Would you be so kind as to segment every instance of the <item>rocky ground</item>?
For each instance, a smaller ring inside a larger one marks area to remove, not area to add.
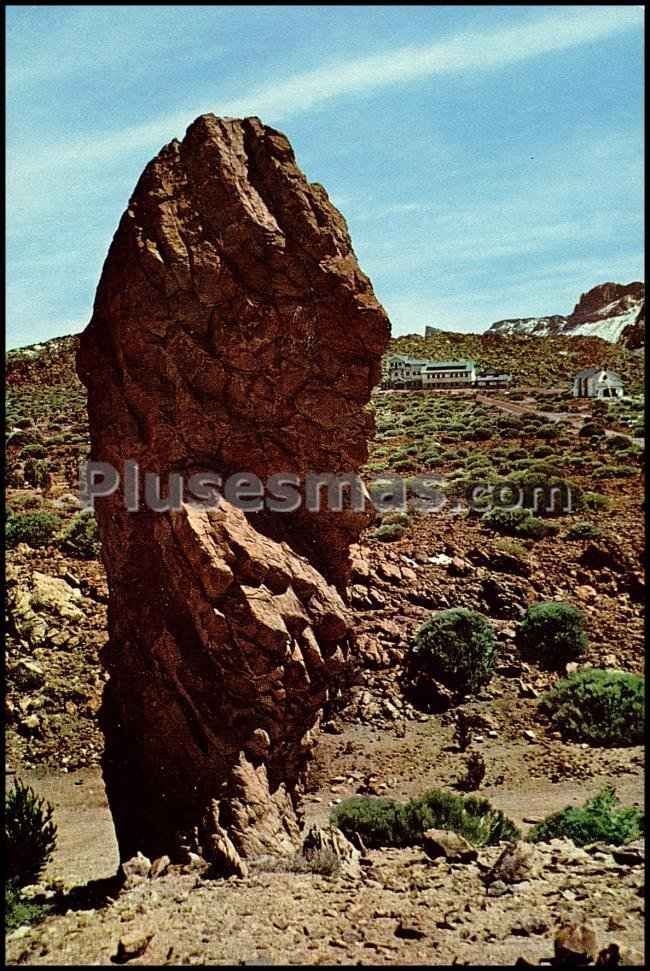
[[[642,848],[621,852],[610,847],[578,849],[568,842],[539,845],[525,875],[512,883],[486,878],[501,848],[484,848],[470,864],[432,861],[419,849],[369,850],[356,873],[314,873],[255,864],[245,879],[211,880],[198,869],[172,870],[127,889],[87,882],[111,878],[118,858],[98,767],[103,743],[96,719],[104,681],[98,655],[105,638],[107,590],[99,560],[75,558],[54,543],[37,549],[21,543],[8,556],[7,766],[54,804],[60,847],[44,876],[61,912],[8,936],[8,963],[74,964],[141,963],[513,964],[520,957],[533,964],[553,957],[556,932],[564,924],[589,922],[599,950],[617,941],[630,963],[639,963],[643,939]],[[582,803],[609,782],[626,805],[642,805],[643,751],[638,747],[601,749],[564,741],[552,732],[539,708],[543,692],[559,677],[521,659],[515,644],[515,628],[527,605],[543,600],[565,600],[582,607],[590,643],[580,664],[638,672],[643,670],[642,480],[637,457],[615,458],[602,442],[582,443],[574,428],[562,446],[550,442],[556,456],[581,456],[590,467],[571,469],[580,484],[610,499],[607,509],[562,516],[557,534],[509,547],[466,511],[415,516],[388,542],[368,532],[355,552],[351,599],[359,645],[358,672],[348,694],[325,721],[305,800],[306,820],[324,824],[337,802],[354,793],[408,798],[431,786],[456,787],[471,752],[481,752],[487,770],[479,791],[523,828],[570,803]],[[473,740],[465,753],[453,741],[458,708],[435,713],[414,708],[400,687],[403,660],[415,631],[431,611],[452,606],[476,607],[492,622],[499,648],[494,677],[481,694],[462,705],[472,724]],[[56,508],[71,516],[69,467],[85,443],[50,440],[68,436],[65,415],[78,416],[69,373],[53,361],[46,380],[67,390],[55,408],[32,408],[30,363],[19,371],[20,414],[49,450],[53,477],[45,490],[21,482],[20,443],[8,449],[16,476],[7,498],[15,508]],[[371,460],[379,472],[390,467],[394,451],[411,447],[408,426],[380,431]],[[496,450],[504,444],[531,453],[541,442],[523,434],[504,442],[495,425],[493,437],[471,442],[468,452],[497,462]],[[442,442],[442,471],[453,474],[467,458],[448,458],[462,441],[462,427],[457,441]],[[601,531],[595,539],[568,540],[570,526],[586,519]],[[637,461],[634,473],[616,477],[602,469]],[[423,469],[416,455],[407,474]],[[540,408],[559,409],[539,396]],[[377,411],[387,427],[384,403]],[[464,423],[461,400],[456,419]]]

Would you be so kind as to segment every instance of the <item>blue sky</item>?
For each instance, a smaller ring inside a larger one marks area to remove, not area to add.
[[[452,330],[479,331],[497,319],[569,312],[580,293],[601,282],[642,279],[643,256],[642,8],[634,6],[364,6],[212,7],[200,6],[8,6],[7,11],[7,340],[9,348],[80,330],[86,325],[107,247],[143,166],[168,140],[181,136],[197,114],[254,115],[287,133],[308,179],[322,183],[347,219],[357,256],[391,318],[394,334],[420,332],[426,324]]]

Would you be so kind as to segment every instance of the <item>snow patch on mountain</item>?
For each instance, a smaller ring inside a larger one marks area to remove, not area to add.
[[[619,341],[625,328],[636,322],[644,307],[644,285],[638,281],[626,285],[613,283],[601,284],[582,295],[571,314],[502,320],[492,324],[486,332],[504,335],[515,334],[527,334],[537,336],[552,336],[557,335],[598,337],[612,343]]]

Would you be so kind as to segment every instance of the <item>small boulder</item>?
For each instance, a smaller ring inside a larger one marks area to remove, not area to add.
[[[586,923],[571,923],[559,930],[556,935],[554,945],[556,964],[579,966],[587,965],[596,960],[598,953],[597,939],[594,929]]]
[[[139,851],[134,857],[122,863],[122,872],[124,876],[124,889],[128,890],[148,879],[151,871],[151,861]]]
[[[478,851],[465,838],[458,834],[450,831],[435,829],[429,829],[423,833],[423,848],[428,857],[433,860],[443,859],[450,863],[469,863],[478,859]]]
[[[154,935],[154,931],[144,930],[137,930],[125,934],[119,941],[116,955],[111,959],[116,963],[125,963],[144,954],[148,946]]]
[[[491,870],[487,873],[485,878],[487,883],[494,883],[500,881],[506,884],[512,884],[522,882],[537,876],[540,868],[538,852],[532,844],[522,841],[517,841],[506,846],[500,854]]]

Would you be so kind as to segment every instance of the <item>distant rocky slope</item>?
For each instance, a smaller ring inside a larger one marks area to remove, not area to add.
[[[598,285],[582,295],[572,312],[567,316],[559,315],[503,320],[493,323],[488,329],[488,333],[496,333],[501,335],[526,334],[537,336],[557,335],[598,337],[611,342],[619,341],[628,328],[633,327],[639,319],[644,317],[644,283],[633,282],[628,284],[606,283]]]
[[[644,321],[641,311],[640,321],[627,328],[616,344],[596,337],[556,335],[540,341],[526,333],[505,334],[490,330],[483,334],[458,333],[429,328],[427,338],[414,334],[391,339],[388,353],[411,354],[439,359],[469,358],[482,367],[492,367],[512,373],[516,381],[524,384],[544,386],[567,384],[579,369],[602,365],[618,371],[632,392],[640,391],[644,383],[644,361],[637,349],[643,345]],[[80,336],[73,335],[10,351],[6,357],[7,383],[11,395],[31,396],[39,389],[61,388],[62,393],[74,395],[84,391],[75,371],[74,360]]]

